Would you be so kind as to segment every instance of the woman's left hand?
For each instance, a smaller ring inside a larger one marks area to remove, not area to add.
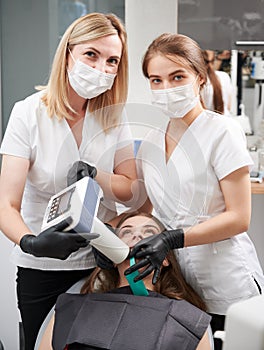
[[[76,161],[73,165],[68,172],[67,177],[67,185],[69,186],[74,183],[86,176],[88,176],[92,178],[93,179],[95,178],[97,174],[97,170],[96,167],[92,166],[89,164],[82,161]]]

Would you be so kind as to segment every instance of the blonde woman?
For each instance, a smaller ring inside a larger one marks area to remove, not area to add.
[[[136,181],[136,174],[130,130],[127,124],[123,109],[127,96],[128,81],[127,76],[128,67],[126,33],[121,22],[116,16],[92,13],[78,19],[70,25],[61,39],[56,52],[48,84],[44,87],[39,87],[40,91],[15,104],[13,108],[1,148],[3,154],[0,187],[0,229],[7,237],[16,244],[12,254],[12,260],[18,267],[17,284],[18,302],[25,334],[25,350],[33,349],[39,327],[60,293],[64,292],[75,282],[88,274],[95,265],[93,255],[86,240],[76,234],[61,234],[62,229],[68,226],[67,222],[39,235],[43,216],[50,196],[56,193],[67,186],[67,174],[77,162],[84,162],[89,170],[88,175],[94,178],[103,189],[104,199],[99,210],[99,218],[105,222],[115,216],[115,200],[126,204],[133,196],[133,185]]]

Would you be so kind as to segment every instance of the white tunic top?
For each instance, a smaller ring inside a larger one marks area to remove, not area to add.
[[[203,111],[194,121],[185,132],[167,163],[165,156],[165,130],[152,130],[142,143],[138,153],[139,176],[144,179],[147,193],[153,205],[155,214],[165,225],[168,229],[193,226],[221,213],[225,210],[225,202],[218,182],[232,172],[244,166],[251,165],[252,161],[246,148],[245,136],[241,128],[230,118],[208,111]],[[255,249],[247,234],[243,233],[226,240],[215,243],[185,248],[177,250],[179,262],[183,273],[186,279],[203,298],[207,305],[210,313],[225,314],[228,306],[232,303],[259,294],[258,288],[255,282],[257,280],[260,286],[264,286],[264,278],[256,254]]]
[[[106,172],[113,173],[116,151],[126,146],[132,142],[132,135],[126,118],[124,115],[120,125],[105,134],[95,118],[87,112],[84,120],[81,145],[78,150],[76,141],[66,120],[59,121],[56,117],[52,118],[48,117],[45,106],[40,99],[42,92],[38,92],[16,103],[12,111],[0,150],[1,153],[29,159],[30,165],[22,203],[22,215],[29,228],[36,234],[40,232],[42,221],[46,207],[51,196],[67,187],[67,173],[75,161],[80,160],[87,162]],[[22,252],[20,247],[16,246],[12,254],[12,261],[19,266],[42,269],[62,270],[73,269],[83,269],[95,266],[93,255],[90,248],[82,248],[65,260],[45,258],[38,258]],[[105,199],[101,203],[98,216],[104,221],[116,215],[116,210],[114,202]]]

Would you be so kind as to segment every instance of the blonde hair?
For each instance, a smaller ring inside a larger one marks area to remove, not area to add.
[[[105,132],[110,128],[116,126],[120,121],[122,110],[127,98],[128,84],[128,65],[127,36],[123,25],[120,19],[112,14],[92,13],[79,18],[72,23],[65,32],[61,39],[55,54],[49,80],[47,86],[38,86],[37,89],[41,90],[45,89],[42,100],[47,107],[48,116],[51,118],[55,116],[60,120],[64,118],[69,119],[73,119],[69,112],[76,113],[70,104],[68,93],[69,87],[69,82],[67,72],[67,57],[71,48],[75,45],[81,44],[87,41],[94,40],[109,35],[118,34],[122,44],[122,54],[119,65],[118,70],[112,89],[90,100],[88,106],[89,112],[95,116]]]
[[[149,78],[148,73],[148,66],[151,59],[157,55],[161,55],[167,58],[176,63],[180,62],[183,66],[187,66],[191,71],[200,76],[203,80],[203,82],[200,86],[200,90],[203,88],[207,80],[207,71],[204,60],[202,51],[198,44],[191,38],[181,34],[164,33],[155,39],[149,46],[143,58],[142,69],[145,77]],[[200,94],[200,100],[203,107],[205,107],[204,102]]]

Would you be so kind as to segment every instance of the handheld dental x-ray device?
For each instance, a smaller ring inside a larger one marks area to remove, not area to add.
[[[72,222],[65,230],[66,235],[68,230],[73,230],[83,236],[89,238],[88,233],[97,233],[101,235],[97,238],[91,240],[89,243],[115,263],[120,263],[126,259],[129,253],[129,247],[120,239],[103,223],[97,218],[97,214],[100,201],[101,189],[95,180],[94,180],[89,177],[85,177],[51,197],[45,212],[41,230],[45,230],[53,226],[70,217],[72,218]]]

